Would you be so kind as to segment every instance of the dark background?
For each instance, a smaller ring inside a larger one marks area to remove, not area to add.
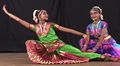
[[[49,20],[50,22],[54,22],[58,24],[69,28],[73,28],[74,29],[85,33],[86,26],[90,23],[92,23],[91,19],[90,18],[89,12],[92,7],[96,5],[100,6],[103,10],[104,20],[108,22],[109,26],[109,32],[118,43],[120,43],[120,21],[119,23],[120,15],[120,0],[0,0],[0,52],[10,52],[8,51],[17,52],[25,52],[25,41],[30,39],[34,39],[36,40],[38,39],[36,34],[33,31],[26,28],[21,25],[15,21],[11,19],[5,14],[4,14],[2,10],[2,6],[3,4],[7,4],[7,8],[8,8],[10,12],[19,17],[29,22],[34,24],[33,20],[32,19],[32,13],[34,10],[35,9],[44,9],[48,11],[49,16]],[[65,42],[74,46],[78,48],[79,47],[78,42],[81,37],[76,35],[71,34],[58,31],[57,30],[57,35]]]

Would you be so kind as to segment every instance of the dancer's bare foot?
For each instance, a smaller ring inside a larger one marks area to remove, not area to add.
[[[105,56],[104,60],[105,58],[105,61],[111,61],[116,62],[120,62],[120,58],[114,57]]]

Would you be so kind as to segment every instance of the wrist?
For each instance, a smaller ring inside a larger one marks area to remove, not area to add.
[[[87,37],[87,35],[83,33],[82,32],[82,37],[85,38]]]
[[[80,35],[84,36],[87,35],[83,33]]]

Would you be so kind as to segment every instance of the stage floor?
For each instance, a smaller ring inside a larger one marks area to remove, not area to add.
[[[92,62],[94,61],[86,63],[74,64],[62,64],[58,65],[60,64],[50,65],[46,65],[34,64],[30,61],[29,60],[26,53],[0,53],[0,66],[120,66],[120,62],[110,62],[98,61],[94,62],[96,61]]]

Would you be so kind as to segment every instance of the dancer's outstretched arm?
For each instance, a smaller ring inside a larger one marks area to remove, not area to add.
[[[57,24],[54,24],[54,25],[57,29],[61,31],[70,33],[75,34],[81,36],[83,36],[85,39],[87,36],[87,35],[81,32],[68,28],[61,26]]]
[[[3,5],[3,11],[11,18],[15,20],[24,26],[28,28],[33,29],[34,27],[35,26],[31,24],[26,21],[21,19],[18,17],[7,11],[6,6],[7,5]]]

